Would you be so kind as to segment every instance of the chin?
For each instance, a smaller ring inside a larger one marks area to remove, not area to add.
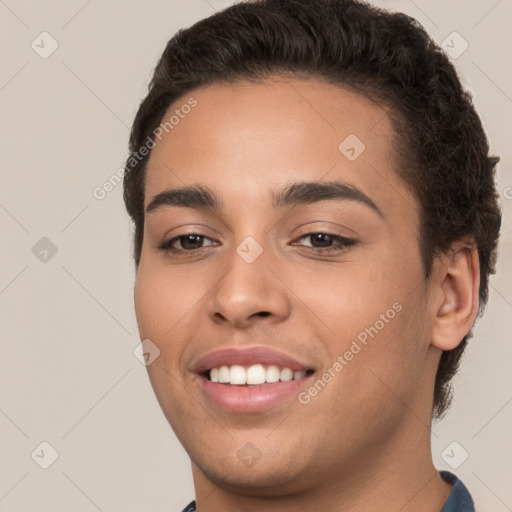
[[[260,460],[255,466],[242,468],[239,464],[227,464],[220,468],[217,464],[196,463],[197,468],[208,478],[208,480],[221,488],[233,493],[242,495],[275,497],[288,494],[292,487],[294,482],[298,481],[297,468],[294,468],[293,475],[290,471],[285,462],[277,468],[275,463],[263,462]]]
[[[215,453],[211,452],[207,455],[196,446],[197,453],[187,450],[193,462],[194,471],[200,471],[209,481],[222,488],[238,494],[269,496],[277,496],[288,493],[294,489],[302,489],[312,482],[313,460],[310,465],[301,455],[302,449],[290,447],[290,453],[276,452],[267,445],[267,449],[260,453],[250,441],[244,444],[241,449],[224,449],[222,459],[219,455],[218,445]]]

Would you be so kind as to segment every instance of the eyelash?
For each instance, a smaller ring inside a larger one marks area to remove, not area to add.
[[[300,236],[297,240],[321,234],[326,235],[333,238],[333,241],[337,241],[341,244],[337,247],[327,247],[323,248],[313,247],[307,247],[316,253],[321,254],[344,251],[358,243],[355,240],[344,237],[325,231],[315,231]],[[210,238],[199,233],[188,233],[174,237],[168,241],[164,242],[158,246],[159,250],[179,256],[182,255],[185,257],[191,256],[205,248],[203,247],[189,250],[172,248],[172,245],[179,240],[190,236],[203,237],[201,238],[210,240]]]

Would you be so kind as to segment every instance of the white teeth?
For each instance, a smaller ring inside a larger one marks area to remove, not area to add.
[[[230,379],[230,376],[229,367],[225,366],[223,366],[219,368],[218,378],[218,382],[221,383],[229,383]]]
[[[291,369],[287,368],[282,368],[280,374],[280,380],[283,381],[291,381],[293,378],[293,372]]]
[[[288,381],[301,379],[306,375],[306,371],[293,371],[288,367],[280,368],[274,364],[267,367],[261,364],[255,364],[246,368],[240,365],[234,365],[230,367],[226,365],[216,368],[212,368],[209,373],[210,381],[226,384],[237,385],[241,386],[246,385],[260,385],[266,383],[275,383],[280,381],[284,382]]]
[[[249,367],[247,371],[247,384],[252,385],[256,385],[265,383],[266,379],[266,371],[264,367],[260,364],[256,364]]]
[[[280,369],[276,366],[272,365],[267,367],[266,374],[266,379],[265,379],[267,383],[274,383],[279,381],[280,373]]]
[[[230,368],[229,375],[229,380],[230,384],[235,385],[245,385],[247,381],[247,374],[245,370],[242,366],[235,365]]]

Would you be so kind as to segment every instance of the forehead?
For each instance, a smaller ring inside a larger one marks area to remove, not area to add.
[[[165,132],[152,151],[147,169],[145,207],[156,194],[166,189],[201,183],[221,192],[224,197],[240,198],[240,192],[265,199],[271,189],[293,181],[342,179],[363,189],[369,194],[397,194],[396,187],[403,187],[396,174],[392,149],[394,132],[385,108],[360,95],[343,88],[312,80],[271,79],[256,83],[214,84],[196,89],[174,102],[163,117],[162,125],[173,116],[172,128]],[[383,180],[394,185],[383,188]],[[195,104],[193,108],[182,108],[188,104]]]

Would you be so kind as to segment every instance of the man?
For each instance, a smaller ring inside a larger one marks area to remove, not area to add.
[[[179,32],[168,42],[133,125],[124,185],[126,206],[135,224],[134,253],[136,267],[135,306],[141,339],[160,353],[147,368],[151,383],[165,415],[191,459],[196,498],[186,509],[202,512],[232,511],[471,511],[475,508],[466,487],[454,474],[435,470],[430,449],[431,420],[440,418],[449,406],[450,384],[478,313],[487,301],[488,277],[494,268],[501,217],[494,182],[495,164],[479,119],[450,62],[414,20],[351,0],[262,0],[237,4]]]

